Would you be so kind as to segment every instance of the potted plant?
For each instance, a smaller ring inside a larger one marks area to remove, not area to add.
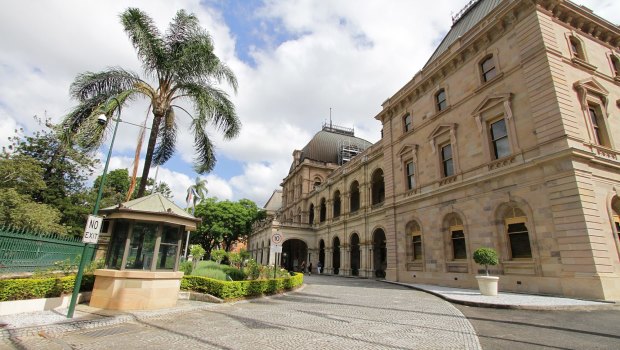
[[[494,249],[490,248],[483,247],[478,249],[473,253],[473,258],[476,263],[480,265],[485,265],[486,275],[482,276],[476,276],[478,283],[479,289],[482,295],[492,296],[496,296],[498,293],[498,283],[499,277],[489,275],[489,266],[494,266],[499,263],[498,254]]]

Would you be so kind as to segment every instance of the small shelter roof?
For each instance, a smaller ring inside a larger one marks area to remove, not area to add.
[[[201,220],[187,212],[170,200],[159,193],[153,193],[153,194],[113,206],[101,209],[99,212],[105,215],[109,219],[131,219],[143,221],[161,222],[185,226],[187,230],[193,231]]]

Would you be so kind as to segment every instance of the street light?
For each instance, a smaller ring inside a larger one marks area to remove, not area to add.
[[[116,135],[120,120],[121,112],[121,102],[115,97],[109,98],[116,101],[118,108],[118,115],[117,117],[112,138],[108,152],[106,161],[99,186],[98,193],[93,211],[95,217],[98,213],[108,168]],[[67,318],[72,318],[73,316],[83,275],[84,266],[86,262],[85,255],[89,244],[85,243],[82,252],[81,259],[74,285],[74,287],[68,311]],[[97,123],[100,125],[105,125],[108,121],[108,117],[104,114],[100,114],[97,119]]]

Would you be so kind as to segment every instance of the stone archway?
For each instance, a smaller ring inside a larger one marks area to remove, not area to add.
[[[387,263],[387,254],[386,237],[384,231],[381,229],[377,229],[373,235],[373,264],[375,276],[379,278],[384,278],[386,273]]]
[[[301,263],[305,261],[307,267],[308,263],[307,259],[308,253],[308,249],[307,244],[303,241],[299,239],[289,239],[283,242],[282,247],[281,266],[289,271],[301,272]]]
[[[355,233],[351,236],[350,245],[350,257],[351,275],[355,276],[359,276],[360,260],[361,262],[360,255],[360,243],[359,236]]]
[[[332,260],[333,270],[333,274],[335,275],[339,274],[340,262],[340,241],[338,237],[334,237],[333,242],[333,256]]]
[[[325,267],[325,245],[324,240],[321,239],[319,243],[319,260],[320,266],[324,269]],[[320,272],[324,272],[324,270],[323,271]]]

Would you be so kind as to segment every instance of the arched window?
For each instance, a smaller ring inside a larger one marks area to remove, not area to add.
[[[571,54],[572,58],[576,58],[585,61],[586,59],[585,53],[583,49],[583,46],[580,40],[575,37],[575,36],[571,35],[570,37],[569,35],[569,42]]]
[[[527,225],[527,218],[524,212],[520,209],[514,206],[509,206],[504,213],[504,221],[508,244],[509,252],[512,259],[532,259],[532,253]]]
[[[314,224],[314,213],[315,209],[314,204],[311,203],[309,209],[309,224],[312,225]]]
[[[410,113],[406,113],[403,117],[403,120],[404,132],[408,132],[408,131],[412,130],[412,117]]]
[[[313,187],[314,191],[315,190],[319,187],[321,186],[322,182],[321,178],[317,176],[317,177],[314,178]]]
[[[406,225],[406,230],[410,238],[410,261],[423,260],[422,241],[422,234],[420,226],[417,221],[411,221]]]
[[[326,218],[326,202],[325,198],[322,198],[320,202],[320,223],[325,222]]]
[[[333,201],[333,217],[336,218],[340,216],[341,212],[341,204],[340,191],[336,191],[334,194]]]
[[[620,198],[617,196],[615,196],[612,201],[611,206],[612,204],[612,210],[613,230],[614,238],[616,241],[617,247],[620,247]],[[619,249],[619,253],[620,255],[620,251]]]
[[[371,200],[372,205],[383,203],[385,199],[385,189],[384,182],[383,173],[382,169],[378,169],[373,172],[372,178],[372,187],[371,189],[372,193]]]
[[[614,54],[610,54],[609,58],[611,63],[612,71],[613,76],[616,77],[619,75],[620,71],[620,59]]]
[[[356,212],[360,207],[360,199],[359,184],[356,180],[351,184],[350,189],[350,211],[352,212]]]
[[[494,58],[493,55],[488,55],[490,56],[487,56],[481,61],[480,66],[482,78],[483,82],[486,82],[492,79],[497,75],[497,71]]]
[[[463,224],[461,219],[454,213],[448,220],[448,229],[450,237],[452,248],[452,259],[454,260],[467,259],[467,254],[466,243]]]
[[[301,223],[301,207],[298,207],[297,212],[295,219],[295,223]]]
[[[435,94],[435,98],[436,108],[438,112],[442,111],[447,108],[447,97],[445,89],[441,89]]]

